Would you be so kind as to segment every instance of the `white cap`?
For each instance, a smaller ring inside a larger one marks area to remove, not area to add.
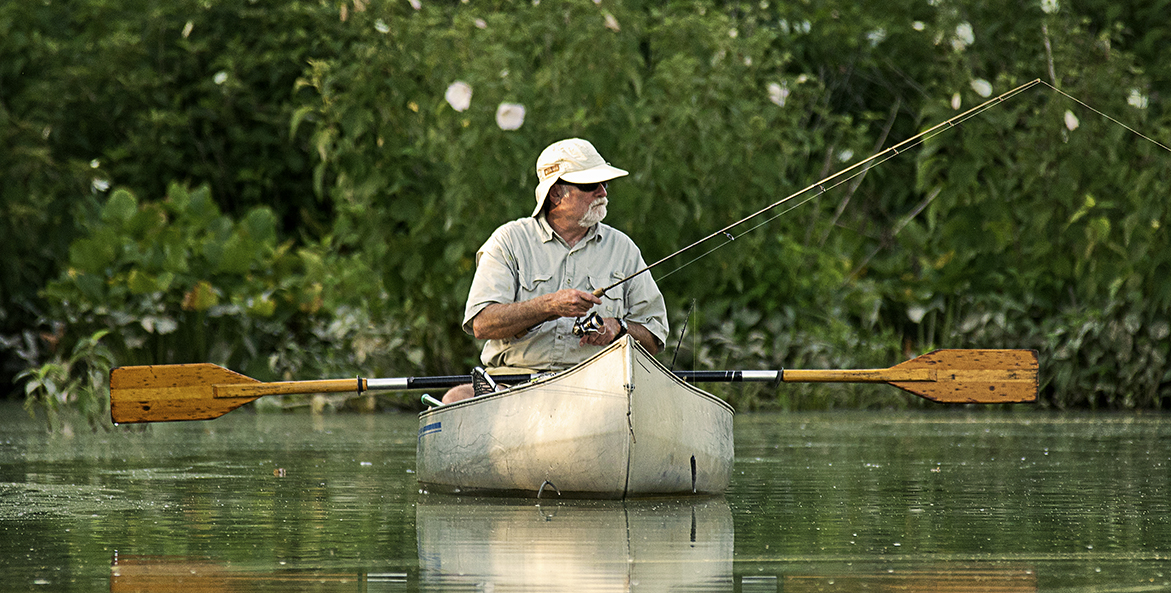
[[[559,179],[572,183],[594,183],[608,181],[628,174],[628,172],[609,165],[601,156],[591,143],[582,139],[572,138],[557,142],[547,147],[537,159],[536,170],[539,183],[535,191],[537,205],[532,216],[537,216],[542,209],[550,189]]]

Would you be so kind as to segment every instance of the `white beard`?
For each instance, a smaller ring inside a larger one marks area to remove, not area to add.
[[[597,199],[593,202],[585,215],[581,219],[578,224],[584,228],[588,228],[602,221],[605,217],[607,213],[607,209],[608,199],[604,197]]]

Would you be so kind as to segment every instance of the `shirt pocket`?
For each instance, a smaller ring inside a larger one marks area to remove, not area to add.
[[[547,273],[530,275],[520,275],[517,289],[516,302],[522,302],[552,292],[552,275]],[[512,344],[531,339],[543,331],[554,326],[546,322],[540,322],[515,337],[503,340],[505,344]]]
[[[552,275],[548,273],[534,273],[536,274],[523,275],[519,278],[519,282],[517,298],[517,302],[525,301],[554,291],[551,283]]]

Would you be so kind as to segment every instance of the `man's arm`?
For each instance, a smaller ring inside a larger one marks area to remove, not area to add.
[[[473,335],[478,339],[508,339],[522,335],[534,326],[546,321],[562,317],[580,317],[585,315],[596,305],[601,304],[601,300],[589,292],[573,289],[566,289],[536,297],[530,300],[514,303],[496,303],[489,305],[479,312],[472,320]]]

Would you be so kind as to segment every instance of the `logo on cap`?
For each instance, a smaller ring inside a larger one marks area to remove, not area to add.
[[[547,166],[542,169],[542,177],[547,178],[560,171],[561,167],[561,163],[556,163],[552,165]]]

